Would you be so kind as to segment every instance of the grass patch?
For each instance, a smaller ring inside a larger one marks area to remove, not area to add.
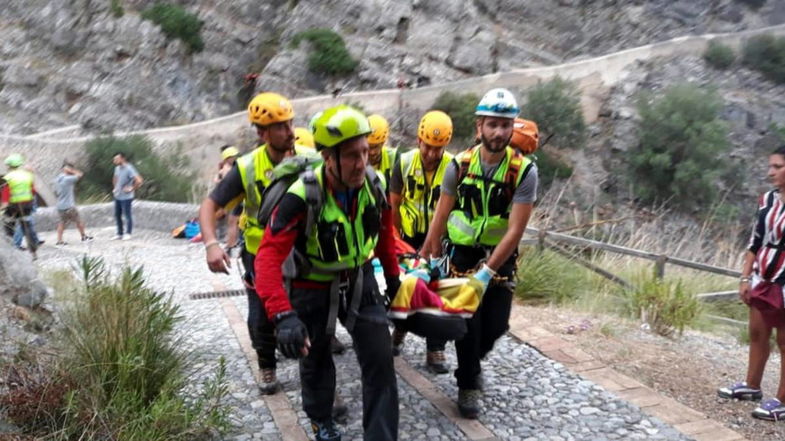
[[[518,280],[515,291],[516,295],[523,300],[533,303],[550,303],[561,304],[575,300],[586,289],[591,275],[582,267],[570,260],[554,252],[547,250],[541,252],[532,247],[528,247],[523,249],[518,261]]]

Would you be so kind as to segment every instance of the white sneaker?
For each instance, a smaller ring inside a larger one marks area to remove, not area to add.
[[[132,238],[131,234],[126,234],[122,236],[122,240],[124,241],[131,240]]]
[[[115,235],[109,240],[120,240],[124,237],[121,235]]]

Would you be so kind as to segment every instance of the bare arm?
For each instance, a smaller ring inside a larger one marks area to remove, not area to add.
[[[400,208],[402,197],[400,194],[390,192],[390,201],[392,208],[393,224],[400,234],[402,227],[402,219],[400,213]]]
[[[515,203],[513,205],[509,220],[508,228],[501,240],[495,247],[486,264],[495,271],[504,264],[519,246],[519,243],[527,225],[532,211],[532,204],[528,203]]]
[[[140,187],[143,183],[144,182],[142,177],[141,176],[137,174],[134,178],[133,185],[133,189],[135,190]]]
[[[456,197],[445,194],[442,194],[439,198],[424,244],[420,251],[420,255],[427,258],[431,256],[436,257],[440,257],[443,251],[441,245],[441,241],[446,231],[448,218],[451,211],[455,204]]]
[[[228,273],[228,270],[231,266],[230,258],[218,244],[216,233],[216,213],[221,207],[214,201],[208,197],[202,203],[200,207],[199,214],[200,229],[202,234],[203,242],[206,246],[206,256],[209,269],[213,272],[221,272]]]
[[[743,279],[751,277],[753,269],[753,265],[755,260],[756,254],[748,250],[744,256],[744,260],[742,270],[742,280],[739,286],[739,297],[745,304],[749,304],[749,296],[750,288],[751,284],[749,280],[744,281]]]

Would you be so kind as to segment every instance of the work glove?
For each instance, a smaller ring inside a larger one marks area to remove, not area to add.
[[[496,274],[487,264],[483,264],[480,270],[473,274],[470,279],[474,280],[480,283],[482,288],[481,294],[487,290],[489,284],[492,279]]]
[[[400,287],[401,283],[399,276],[385,276],[386,284],[386,289],[385,294],[390,304],[395,297]]]
[[[307,351],[308,337],[307,329],[294,311],[283,313],[276,317],[276,337],[278,350],[287,358],[300,358],[306,355]]]

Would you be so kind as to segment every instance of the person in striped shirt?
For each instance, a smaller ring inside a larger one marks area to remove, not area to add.
[[[749,361],[746,380],[718,390],[719,397],[755,401],[762,400],[761,381],[770,350],[769,342],[773,329],[777,329],[777,343],[781,352],[785,357],[785,312],[782,287],[785,282],[785,144],[773,152],[769,157],[768,176],[775,188],[760,196],[757,215],[749,245],[745,254],[739,288],[739,298],[750,307],[749,320],[749,336],[750,340]],[[753,417],[766,420],[777,421],[785,417],[785,363],[782,363],[779,386],[775,397],[763,401],[752,413]]]

